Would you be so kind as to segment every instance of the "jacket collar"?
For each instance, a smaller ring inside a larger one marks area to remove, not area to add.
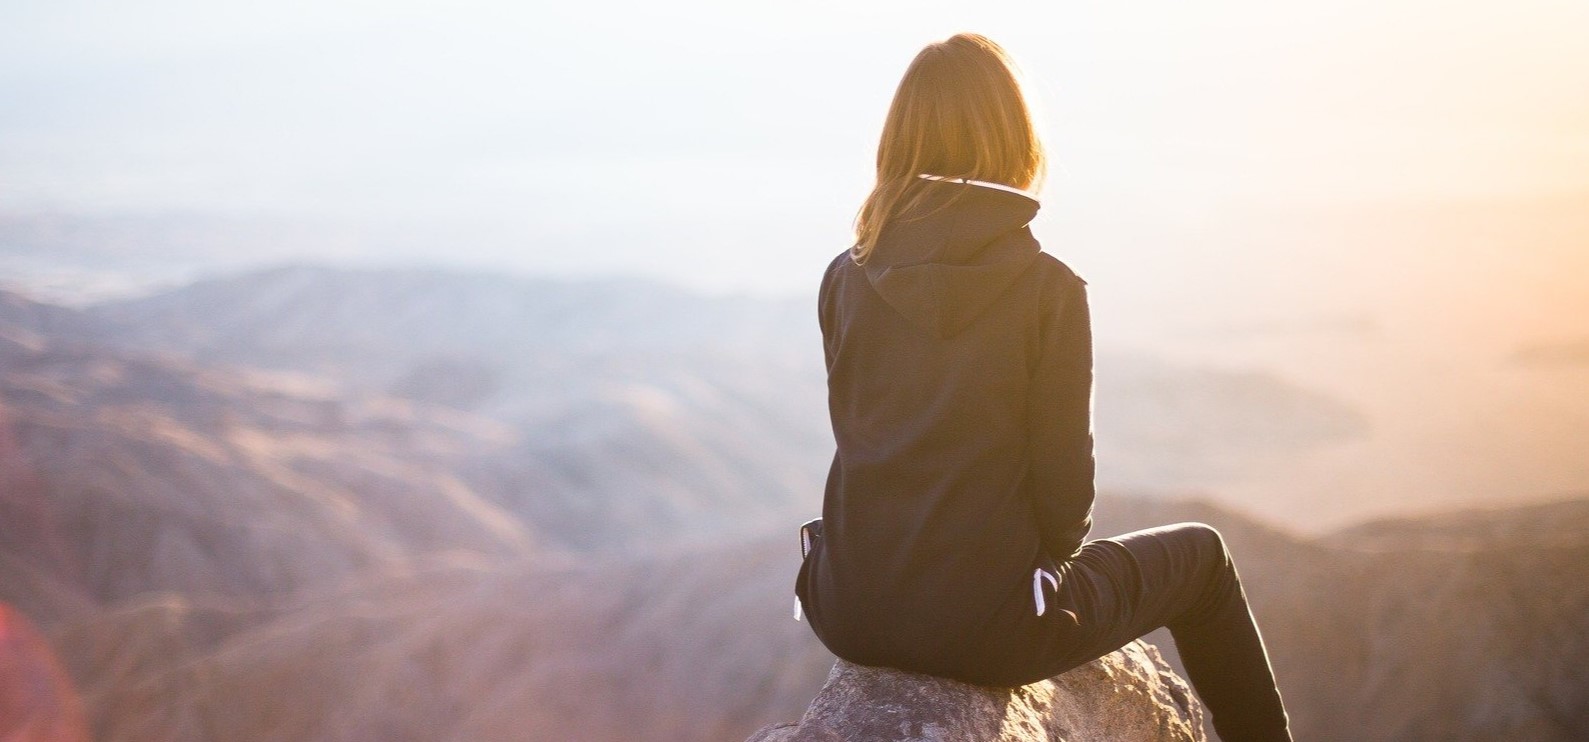
[[[945,340],[963,331],[1013,283],[1039,255],[1041,249],[1028,227],[1041,205],[1028,194],[998,183],[986,188],[932,188],[911,218],[899,217],[886,224],[863,268],[876,293],[903,317]],[[976,185],[984,184],[964,179],[944,178],[948,181]]]
[[[964,178],[922,173],[917,176],[924,179],[975,185],[996,189],[1024,196],[1040,203],[1040,199],[1032,192],[1016,188],[1005,184]]]

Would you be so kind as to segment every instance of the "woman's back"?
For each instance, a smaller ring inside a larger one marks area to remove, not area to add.
[[[926,183],[918,219],[899,219],[883,232],[863,266],[841,254],[824,274],[819,307],[828,367],[830,412],[838,446],[825,497],[823,542],[801,572],[800,594],[814,629],[834,651],[857,662],[950,672],[985,633],[997,631],[1013,600],[1030,606],[1033,569],[1069,555],[1084,536],[1094,489],[1088,412],[1091,361],[1083,282],[1058,260],[1041,253],[1027,226],[1039,207],[1031,197],[968,183]]]

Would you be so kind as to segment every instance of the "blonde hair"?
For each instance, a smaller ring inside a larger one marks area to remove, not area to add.
[[[1020,189],[1040,188],[1046,169],[1046,156],[1031,109],[1027,103],[1018,69],[1003,48],[980,34],[961,33],[922,48],[903,75],[889,109],[878,148],[876,184],[857,214],[851,258],[862,264],[875,245],[886,223],[919,205],[931,181],[917,177],[923,173],[1000,183]]]

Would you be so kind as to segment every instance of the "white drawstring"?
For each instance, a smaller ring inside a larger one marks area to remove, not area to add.
[[[802,560],[808,557],[812,548],[812,540],[809,528],[802,527],[800,532],[801,540]],[[797,592],[794,602],[793,616],[796,621],[802,620],[803,608]]]
[[[923,173],[917,175],[924,179],[981,186],[1005,191],[1025,196],[1035,201],[1039,200],[1037,196],[1031,192],[1000,183],[970,179],[961,177],[953,177]]]
[[[1047,579],[1057,593],[1058,585],[1057,577],[1046,572],[1041,568],[1034,569],[1033,586],[1034,601],[1036,605],[1036,614],[1041,617],[1046,611],[1046,602],[1042,587],[1043,580]]]

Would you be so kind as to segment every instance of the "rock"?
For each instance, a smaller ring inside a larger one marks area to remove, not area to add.
[[[826,682],[799,722],[776,724],[759,729],[746,742],[1010,742],[1120,742],[1172,740],[1178,742],[1207,742],[1203,730],[1204,710],[1185,681],[1175,674],[1153,646],[1136,640],[1116,652],[1051,679],[1018,688],[991,688],[891,669],[860,666],[840,659],[832,668]]]

